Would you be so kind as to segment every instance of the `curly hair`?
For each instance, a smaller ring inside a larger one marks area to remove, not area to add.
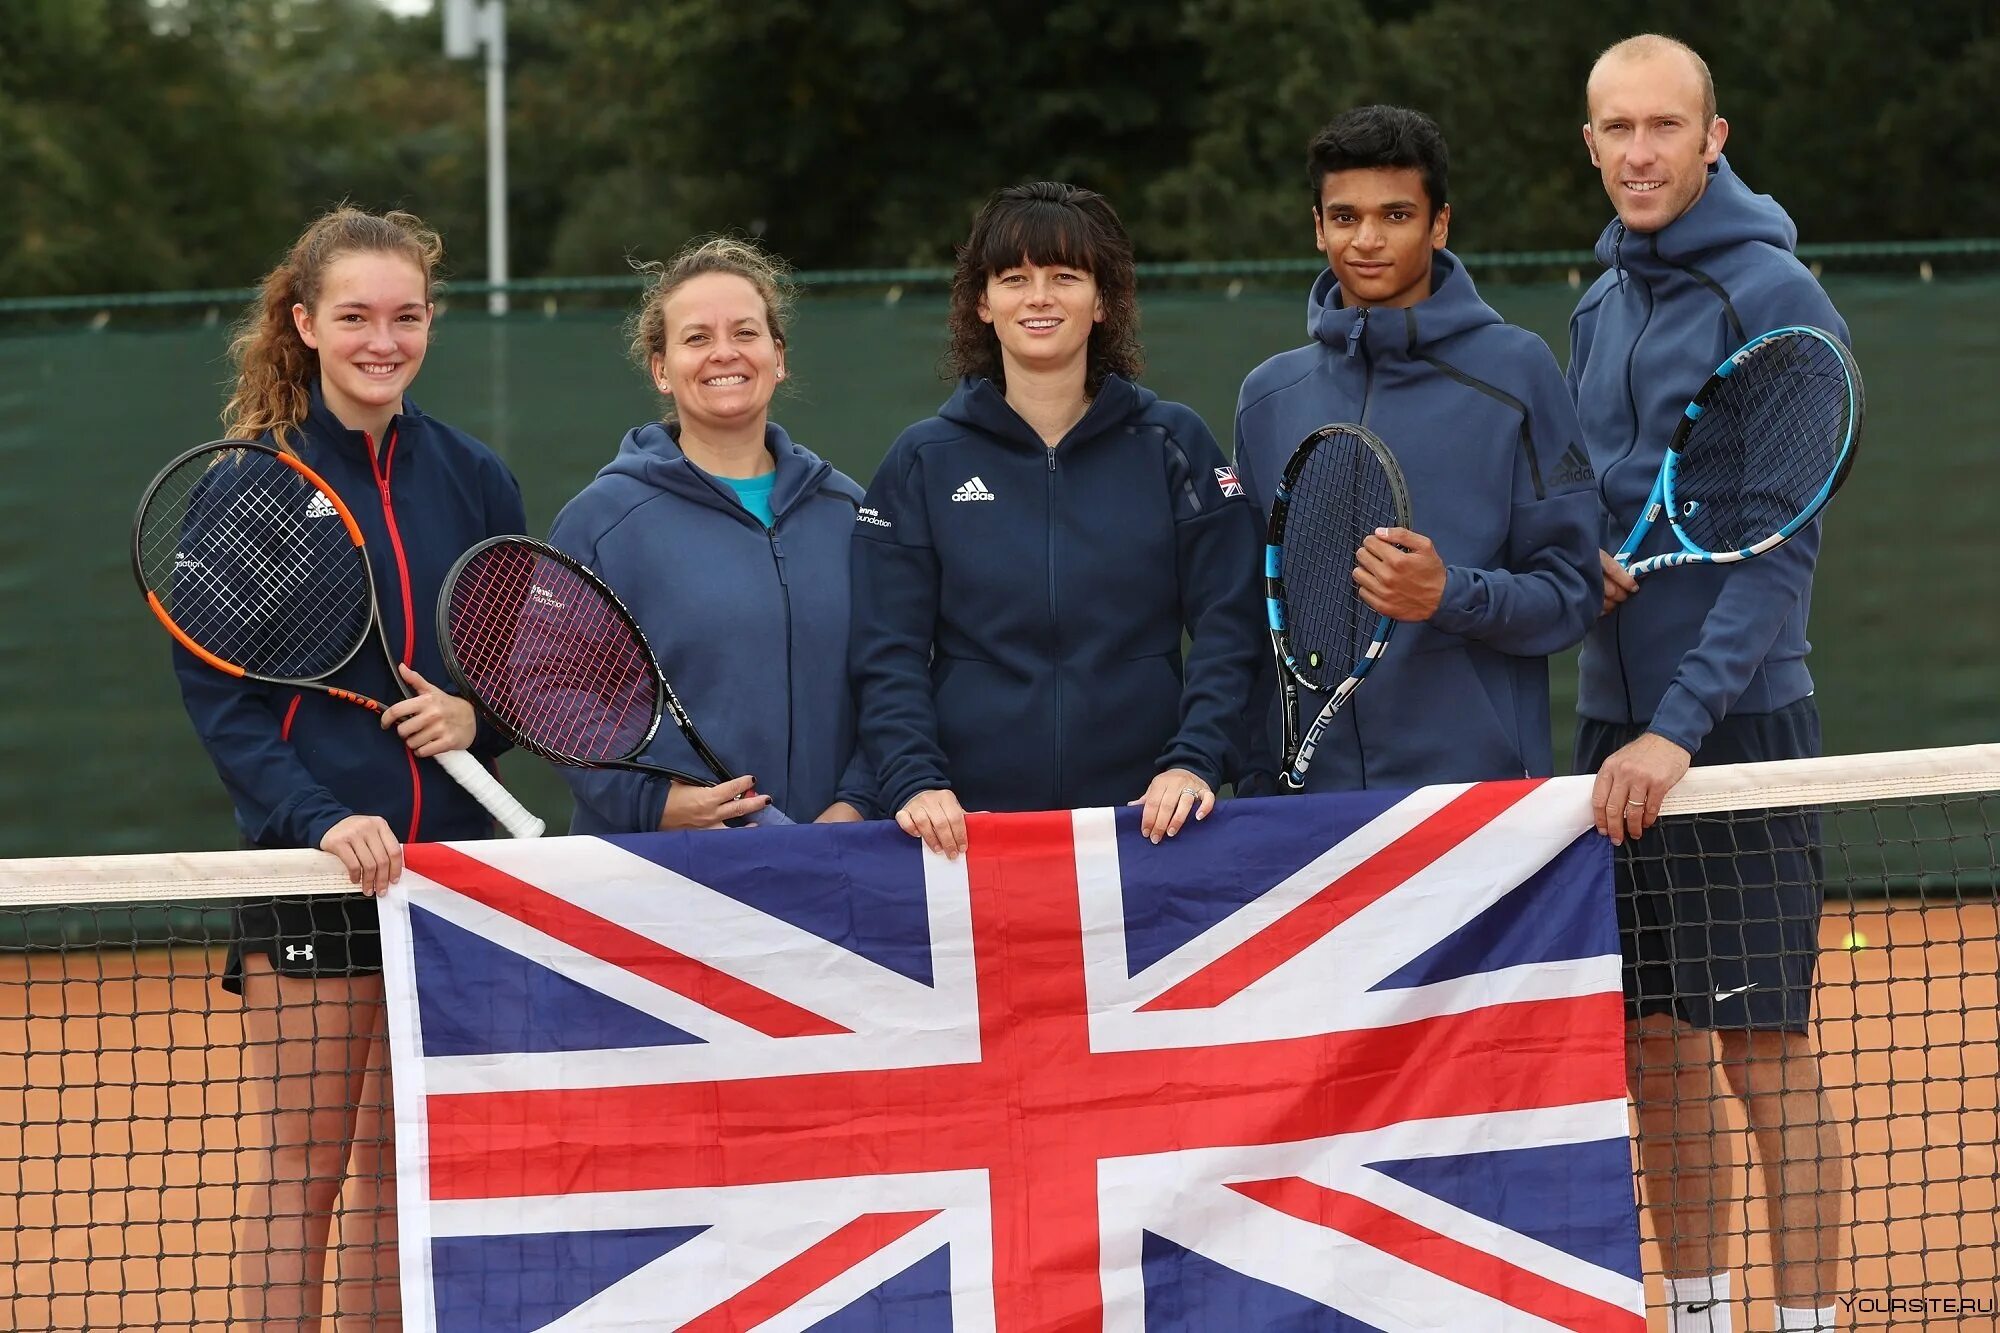
[[[344,256],[358,253],[395,255],[408,259],[422,275],[427,297],[433,299],[444,248],[438,234],[411,213],[400,211],[375,214],[343,204],[310,223],[281,262],[262,278],[259,290],[232,335],[228,354],[237,371],[233,391],[221,414],[228,438],[255,439],[269,432],[282,450],[292,451],[291,434],[306,417],[319,368],[318,353],[302,341],[291,313],[295,304],[315,308],[330,266]]]
[[[641,306],[628,320],[625,327],[631,359],[652,383],[653,362],[666,354],[665,302],[683,285],[694,278],[715,272],[742,277],[756,289],[765,304],[768,327],[774,343],[782,350],[787,343],[785,328],[792,312],[793,296],[788,267],[783,260],[746,241],[726,236],[714,236],[690,242],[669,261],[634,262],[633,267],[645,277]],[[673,399],[667,397],[665,410],[670,419],[673,412]]]
[[[1143,355],[1138,333],[1135,267],[1130,239],[1111,204],[1099,193],[1062,182],[1038,182],[999,189],[979,212],[967,242],[959,248],[951,289],[945,369],[952,375],[985,377],[1004,387],[1004,369],[999,341],[993,327],[978,315],[990,276],[1025,263],[1073,267],[1092,274],[1106,317],[1091,328],[1086,355],[1085,393],[1094,397],[1108,374],[1134,379],[1143,371]]]

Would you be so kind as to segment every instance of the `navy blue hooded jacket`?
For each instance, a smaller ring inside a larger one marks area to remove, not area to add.
[[[848,550],[861,493],[857,485],[771,423],[765,442],[776,463],[770,530],[745,509],[731,489],[685,457],[673,427],[654,422],[627,432],[615,458],[557,515],[549,540],[603,576],[631,610],[702,737],[726,766],[755,777],[758,790],[795,822],[811,822],[838,799],[874,815],[872,782],[854,757],[854,713],[845,667],[849,618]],[[576,800],[572,833],[638,832],[657,830],[669,789],[668,779],[628,771],[564,769]],[[669,718],[640,760],[698,776],[708,773]]]
[[[1299,441],[1324,424],[1347,421],[1366,425],[1390,447],[1409,482],[1413,529],[1432,539],[1448,571],[1439,610],[1424,624],[1398,624],[1385,657],[1335,718],[1307,773],[1310,790],[1340,790],[1545,775],[1552,771],[1547,655],[1568,649],[1582,637],[1601,601],[1596,552],[1596,502],[1572,404],[1547,344],[1531,332],[1502,322],[1449,251],[1434,256],[1431,296],[1409,309],[1346,306],[1330,269],[1315,282],[1309,302],[1310,345],[1272,357],[1243,383],[1236,425],[1236,458],[1241,475],[1268,514],[1275,485]],[[1301,690],[1302,728],[1316,715],[1326,698]],[[1257,698],[1270,699],[1271,672]]]
[[[922,791],[951,788],[967,809],[1030,810],[1122,804],[1141,796],[1158,772],[1182,766],[1218,786],[1240,763],[1242,702],[1259,658],[1258,532],[1252,508],[1197,414],[1111,375],[1081,419],[1052,450],[1009,405],[987,378],[965,378],[939,414],[904,431],[875,475],[856,529],[853,665],[861,700],[861,731],[891,813]],[[1183,662],[1183,632],[1193,640]]]
[[[1600,236],[1595,251],[1608,270],[1589,288],[1572,319],[1569,379],[1603,500],[1602,548],[1618,550],[1644,505],[1683,409],[1718,364],[1751,336],[1780,326],[1802,324],[1824,328],[1847,340],[1847,328],[1820,286],[1793,254],[1797,229],[1775,200],[1751,191],[1721,159],[1712,170],[1704,192],[1689,211],[1656,233],[1632,233],[1614,219]],[[1776,551],[1736,565],[1694,564],[1662,571],[1645,580],[1640,592],[1594,626],[1582,649],[1578,710],[1587,719],[1640,725],[1695,753],[1714,724],[1729,713],[1767,713],[1811,694],[1806,624],[1821,527],[1816,521]],[[1668,524],[1656,523],[1637,555],[1679,550]]]
[[[418,760],[394,732],[381,730],[378,716],[315,691],[257,685],[217,673],[176,644],[172,652],[183,699],[195,729],[231,796],[239,829],[246,840],[263,847],[316,847],[332,825],[355,813],[380,815],[403,842],[491,838],[491,816],[435,763]],[[435,639],[435,610],[442,579],[462,552],[488,536],[519,532],[526,526],[520,490],[506,465],[481,442],[421,412],[407,400],[379,447],[365,433],[344,428],[314,388],[308,415],[292,439],[300,458],[328,483],[352,512],[363,533],[389,647],[434,685],[455,692]],[[329,683],[390,704],[403,697],[372,637]],[[471,752],[490,763],[506,743],[482,724]]]

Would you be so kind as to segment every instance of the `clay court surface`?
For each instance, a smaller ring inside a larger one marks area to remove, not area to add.
[[[238,1139],[258,1131],[241,1073],[237,1001],[212,983],[220,958],[198,947],[0,955],[0,1330],[226,1330]],[[1993,1316],[1917,1313],[1919,1300],[1958,1299],[1990,1311],[2000,1296],[1996,1234],[2000,1008],[1995,909],[1985,905],[1828,911],[1818,1013],[1826,1077],[1855,1146],[1850,1328],[1911,1328],[1929,1333],[2000,1328]],[[1767,1274],[1752,1267],[1753,1307],[1737,1311],[1737,1329],[1767,1329]],[[1853,931],[1868,938],[1865,949],[1841,947]]]

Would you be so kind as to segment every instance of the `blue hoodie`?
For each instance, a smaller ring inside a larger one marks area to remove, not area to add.
[[[965,378],[938,415],[906,429],[880,465],[856,527],[854,669],[861,696],[861,729],[891,812],[922,791],[951,788],[967,809],[1024,810],[1114,805],[1136,799],[1160,771],[1181,766],[1218,786],[1242,759],[1241,707],[1260,656],[1259,535],[1252,508],[1199,416],[1117,376],[1109,376],[1079,423],[1051,450],[987,378]]]
[[[395,733],[382,730],[377,716],[314,690],[265,686],[234,679],[205,666],[176,643],[172,654],[186,709],[232,800],[239,830],[247,841],[262,847],[316,847],[332,825],[355,813],[380,815],[403,842],[492,837],[492,818],[435,763],[419,761]],[[427,416],[407,401],[380,444],[338,422],[314,387],[307,416],[293,437],[296,451],[348,505],[362,531],[389,646],[432,684],[454,690],[435,639],[435,606],[444,577],[461,552],[489,536],[522,531],[526,523],[519,487],[504,463],[479,441]],[[328,683],[392,704],[403,696],[373,637]],[[489,762],[507,747],[497,734],[481,726],[470,752]]]
[[[626,433],[616,457],[557,515],[549,540],[605,578],[633,613],[700,734],[725,765],[756,778],[757,789],[795,822],[811,822],[837,799],[873,815],[872,783],[854,757],[853,703],[845,670],[849,616],[848,548],[861,492],[856,484],[769,423],[765,441],[776,462],[770,530],[749,513],[726,483],[708,474],[682,454],[673,427],[651,422]],[[571,833],[639,832],[656,830],[668,795],[668,779],[628,771],[563,769],[576,800]],[[666,720],[640,761],[699,775],[707,772],[672,721]]]
[[[1309,299],[1310,345],[1273,357],[1251,373],[1242,387],[1236,425],[1236,458],[1241,476],[1268,514],[1274,488],[1298,443],[1323,424],[1346,421],[1366,425],[1393,451],[1410,485],[1413,529],[1431,538],[1448,569],[1441,604],[1428,622],[1399,624],[1385,656],[1335,720],[1306,774],[1310,790],[1340,790],[1545,775],[1552,771],[1547,657],[1580,640],[1601,602],[1597,571],[1595,499],[1572,405],[1550,350],[1537,335],[1501,321],[1448,250],[1434,256],[1431,296],[1409,309],[1347,306],[1330,270],[1319,275]],[[1301,691],[1302,727],[1316,715],[1326,698]],[[1268,671],[1257,699],[1271,699]],[[1267,745],[1258,769],[1274,762]]]
[[[1847,327],[1818,283],[1792,253],[1797,229],[1775,200],[1751,191],[1721,158],[1692,209],[1655,233],[1630,232],[1614,218],[1597,241],[1596,256],[1607,266],[1572,316],[1569,379],[1600,489],[1605,520],[1598,544],[1617,550],[1643,508],[1682,410],[1721,361],[1754,334],[1796,323],[1824,328],[1847,340]],[[1682,566],[1648,577],[1639,593],[1594,626],[1582,649],[1578,710],[1587,719],[1639,725],[1695,753],[1714,724],[1729,713],[1767,713],[1811,694],[1806,625],[1821,526],[1815,521],[1785,546],[1743,564]],[[1663,521],[1648,534],[1639,556],[1679,549]]]

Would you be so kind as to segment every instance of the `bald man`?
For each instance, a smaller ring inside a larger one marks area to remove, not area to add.
[[[1793,811],[1659,821],[1660,803],[1691,765],[1816,756],[1821,737],[1807,660],[1806,626],[1819,526],[1754,562],[1670,568],[1647,581],[1643,594],[1610,556],[1642,510],[1683,407],[1717,365],[1753,334],[1800,323],[1847,335],[1845,323],[1793,250],[1797,231],[1781,206],[1742,183],[1722,155],[1728,133],[1706,64],[1685,44],[1652,34],[1622,41],[1601,55],[1588,78],[1585,140],[1616,214],[1595,247],[1605,268],[1572,317],[1569,380],[1604,509],[1602,613],[1581,650],[1576,771],[1596,773],[1596,822],[1620,849],[1618,881],[1633,1096],[1638,1107],[1643,1188],[1667,1269],[1671,1333],[1725,1333],[1733,1328],[1727,1253],[1731,1161],[1724,1098],[1739,1099],[1753,1132],[1770,1211],[1780,1330],[1833,1329],[1846,1178],[1845,1150],[1826,1102],[1809,1024],[1821,897],[1817,820]],[[1658,524],[1639,556],[1673,548],[1668,525]]]

